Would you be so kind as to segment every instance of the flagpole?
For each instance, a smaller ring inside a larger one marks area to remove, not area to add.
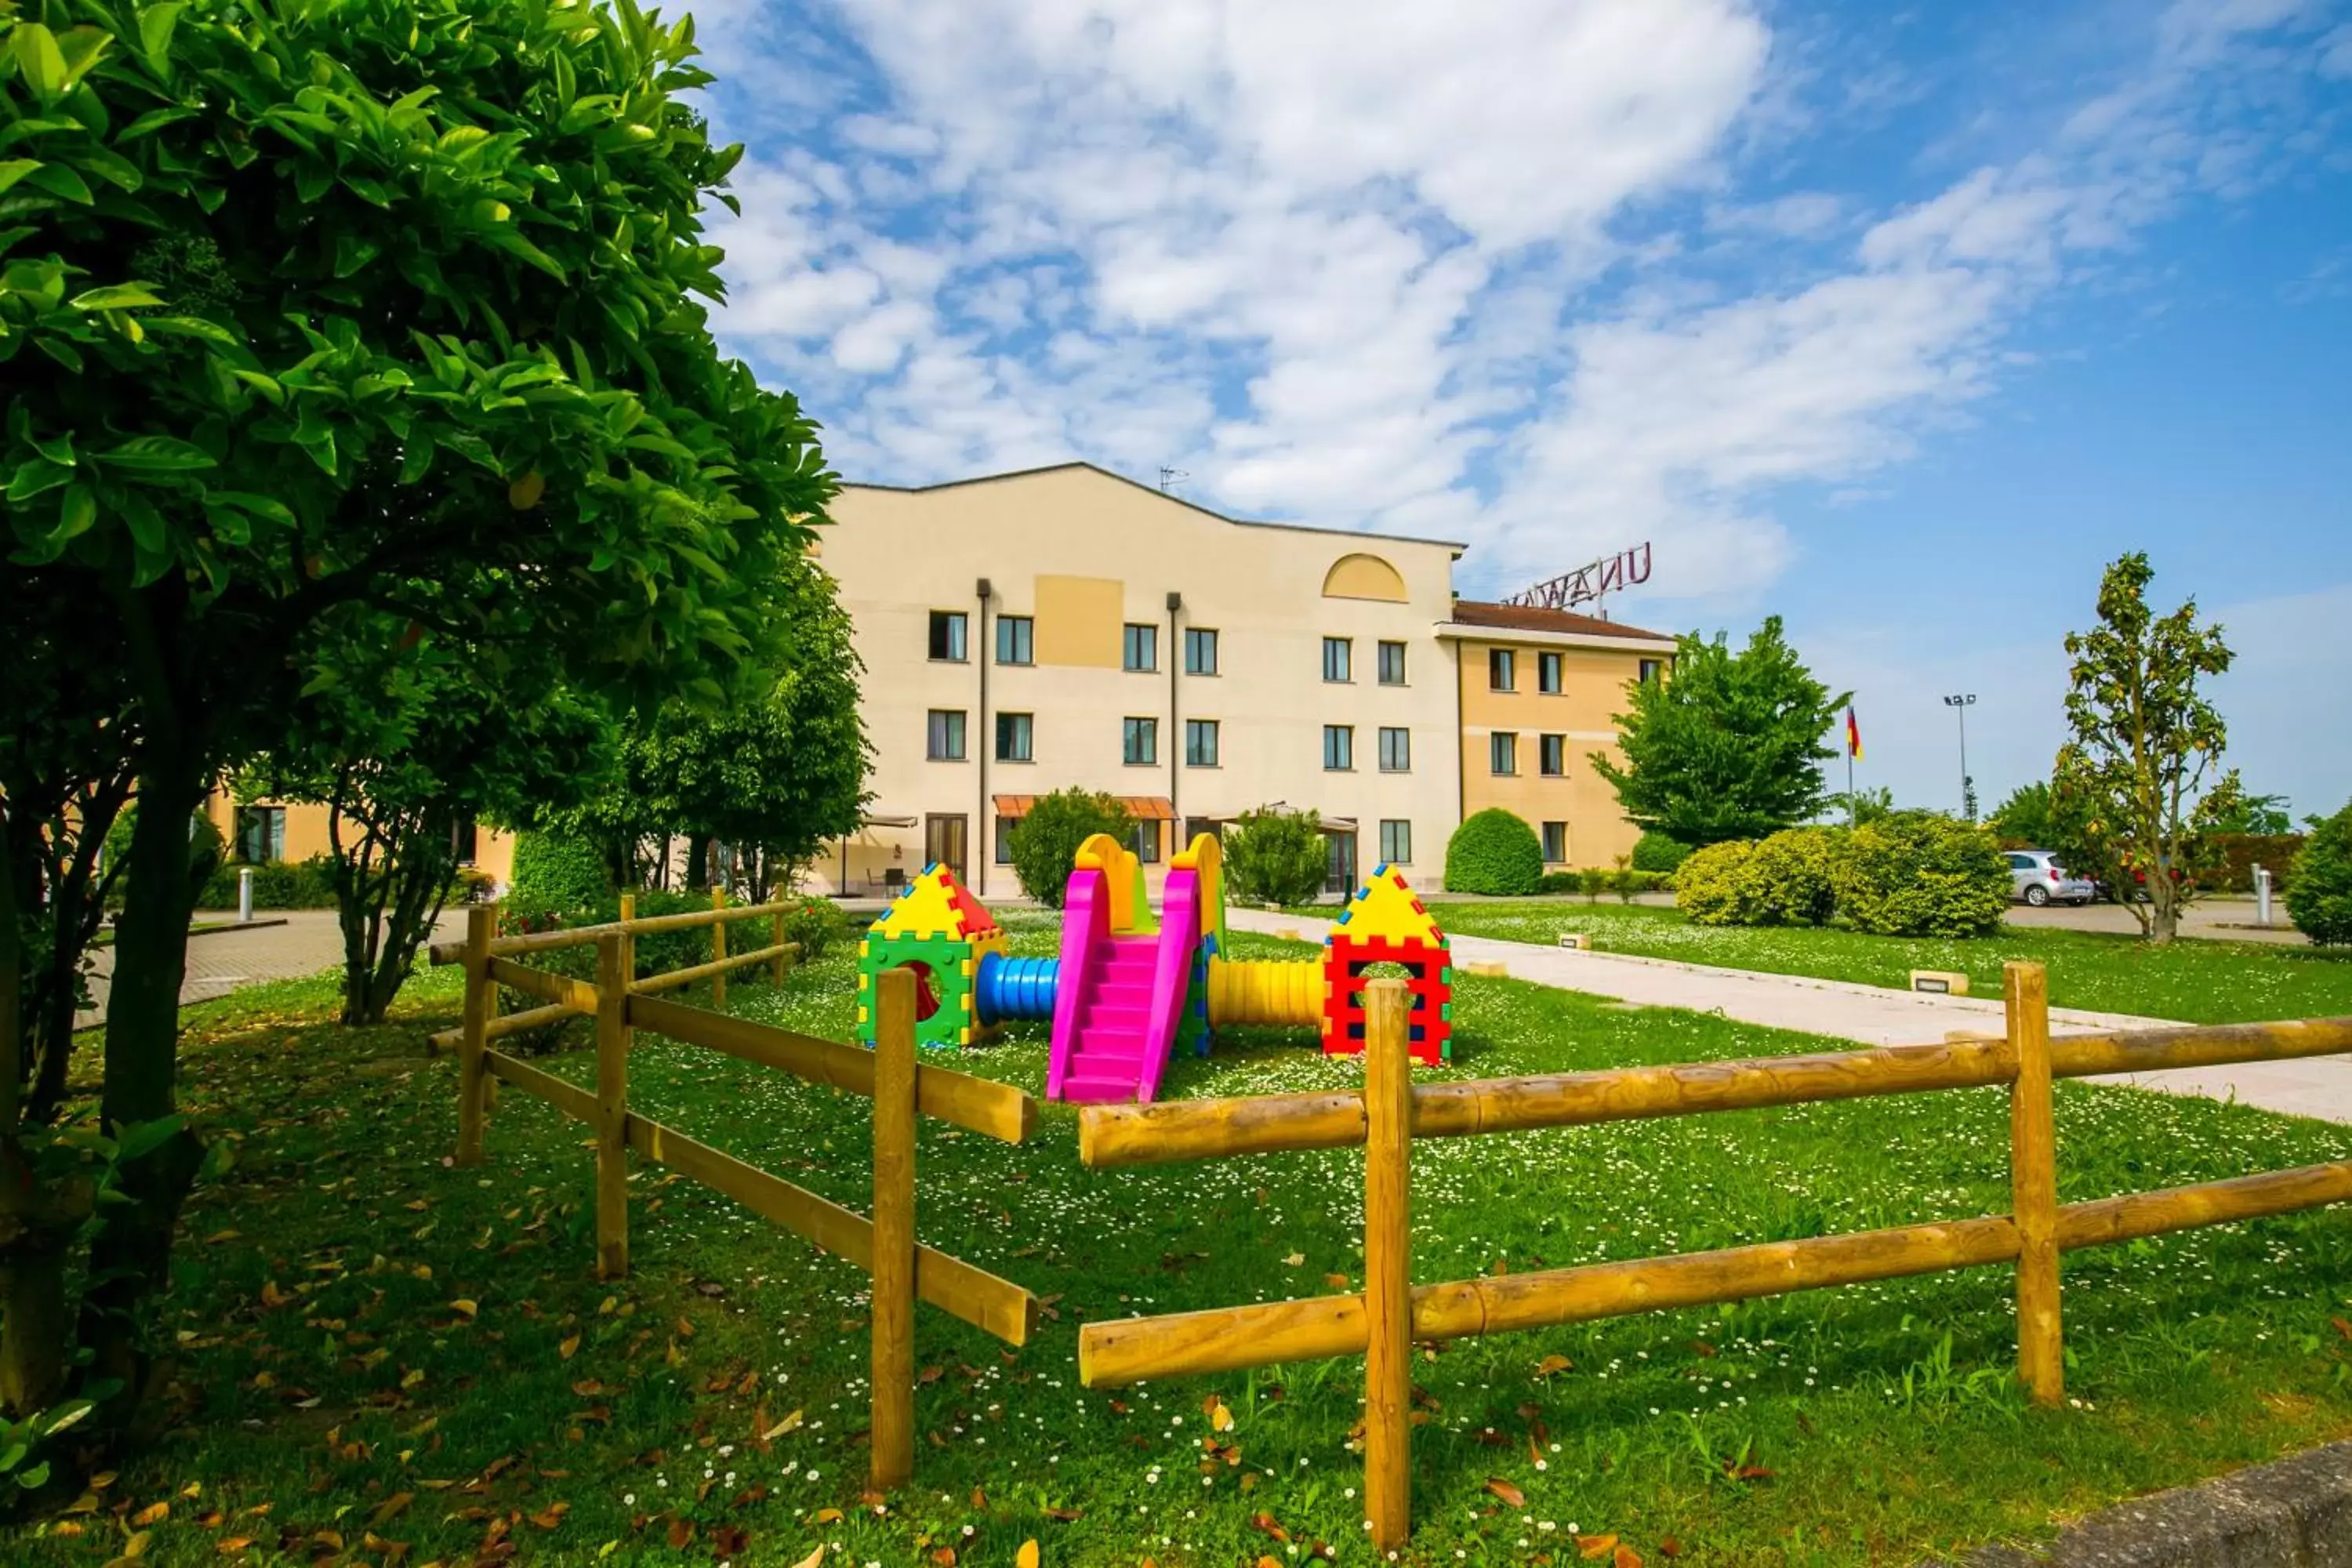
[[[1849,827],[1853,828],[1858,825],[1854,791],[1853,755],[1852,745],[1849,741],[1846,759],[1847,763],[1848,783],[1847,795],[1849,809]]]

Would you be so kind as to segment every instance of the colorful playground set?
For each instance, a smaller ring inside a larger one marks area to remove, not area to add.
[[[1138,856],[1107,834],[1082,844],[1067,888],[1060,956],[1013,957],[1003,929],[945,865],[929,865],[874,925],[859,946],[857,1029],[861,1043],[873,1044],[875,976],[903,965],[918,973],[918,1043],[945,1048],[989,1039],[1014,1019],[1052,1023],[1047,1098],[1076,1102],[1152,1101],[1172,1052],[1182,1047],[1205,1057],[1219,1027],[1253,1026],[1317,1029],[1326,1054],[1356,1054],[1364,1048],[1363,988],[1371,964],[1397,963],[1409,981],[1411,1047],[1415,1060],[1430,1066],[1451,1056],[1453,967],[1446,937],[1395,868],[1383,864],[1353,894],[1330,928],[1320,960],[1276,961],[1228,959],[1220,841],[1203,833],[1171,861],[1159,910],[1152,910]]]

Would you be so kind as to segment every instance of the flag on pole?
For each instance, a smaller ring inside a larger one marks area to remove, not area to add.
[[[1849,705],[1845,714],[1847,753],[1851,759],[1861,760],[1864,755],[1863,745],[1854,711]]]

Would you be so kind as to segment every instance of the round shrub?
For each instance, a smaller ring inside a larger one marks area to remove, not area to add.
[[[519,837],[513,854],[511,875],[513,899],[547,910],[566,914],[591,910],[614,898],[614,888],[601,852],[588,840],[549,832],[525,832]]]
[[[1536,893],[1544,872],[1541,847],[1534,829],[1522,818],[1503,808],[1489,808],[1472,815],[1458,826],[1448,844],[1444,878],[1445,890],[1499,896],[1523,895]]]
[[[2314,830],[2295,858],[2284,897],[2292,921],[2314,943],[2322,945],[2352,944],[2352,804],[2348,804]]]
[[[1662,833],[1648,830],[1637,841],[1631,854],[1631,867],[1636,871],[1669,873],[1675,872],[1691,852],[1690,847]]]
[[[2010,869],[1990,830],[1928,813],[1900,812],[1852,829],[1846,852],[1837,858],[1833,879],[1838,910],[1857,931],[1881,935],[1967,937],[1987,934],[2000,929],[2008,906],[2011,883]]]
[[[1726,926],[1749,923],[1748,864],[1757,851],[1754,842],[1730,839],[1694,850],[1684,860],[1673,878],[1677,907],[1694,925]]]
[[[828,949],[851,935],[852,922],[848,915],[836,904],[826,899],[812,898],[786,913],[784,924],[785,940],[801,946],[800,962],[811,963],[822,958]]]
[[[1739,872],[1746,884],[1742,890],[1747,924],[1821,926],[1829,921],[1835,908],[1834,868],[1843,848],[1842,832],[1829,827],[1797,827],[1776,833],[1757,843]]]
[[[1016,876],[1026,895],[1053,909],[1063,908],[1076,853],[1085,841],[1097,833],[1109,835],[1127,844],[1133,840],[1133,824],[1125,807],[1111,795],[1070,786],[1039,797],[1032,803],[1028,813],[1009,830],[1006,842]]]
[[[1263,808],[1240,816],[1223,838],[1222,866],[1233,897],[1243,902],[1295,905],[1312,903],[1324,889],[1329,854],[1317,812],[1277,812]]]

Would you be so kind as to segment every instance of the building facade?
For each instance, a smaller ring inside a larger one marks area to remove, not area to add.
[[[814,870],[825,890],[887,892],[940,859],[985,897],[1017,893],[1004,836],[1035,796],[1073,784],[1121,796],[1139,821],[1139,851],[1155,868],[1193,832],[1265,805],[1319,811],[1326,824],[1335,885],[1385,859],[1433,878],[1459,806],[1456,679],[1450,647],[1432,633],[1452,612],[1451,568],[1460,544],[1235,521],[1084,464],[912,489],[852,485],[836,499],[819,549],[856,629],[868,736],[877,751],[867,825]]]
[[[1538,607],[1459,601],[1435,635],[1452,648],[1459,683],[1461,801],[1464,816],[1493,806],[1509,810],[1537,828],[1547,869],[1605,868],[1630,855],[1641,831],[1623,817],[1613,791],[1591,763],[1596,752],[1623,762],[1614,716],[1625,710],[1628,683],[1664,678],[1675,649],[1675,639],[1591,616]]]

